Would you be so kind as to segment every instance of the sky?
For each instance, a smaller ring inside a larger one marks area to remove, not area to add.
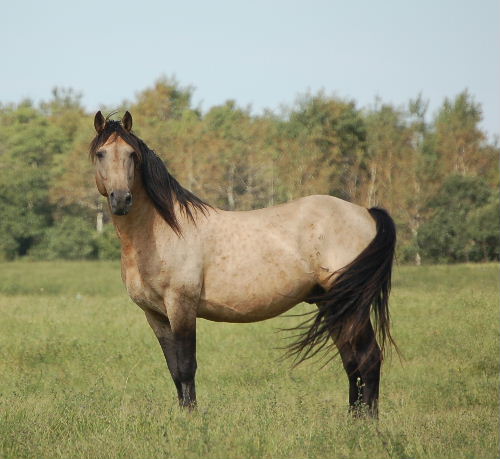
[[[467,88],[483,109],[483,127],[491,137],[500,133],[500,2],[496,0],[255,0],[242,2],[238,0],[183,1],[157,0],[73,1],[69,0],[13,1],[2,0],[0,20],[0,103],[20,102],[24,98],[48,100],[54,86],[70,87],[83,94],[82,103],[90,111],[119,105],[123,100],[132,100],[139,91],[151,86],[160,76],[175,77],[181,85],[194,87],[194,103],[204,110],[231,99],[259,114],[264,108],[278,110],[283,105],[291,105],[301,93],[320,91],[356,101],[359,107],[370,107],[377,98],[401,106],[420,93],[429,101],[429,117],[433,115],[446,97],[451,98]]]

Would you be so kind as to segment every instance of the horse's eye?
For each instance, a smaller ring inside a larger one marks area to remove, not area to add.
[[[99,152],[96,153],[96,157],[99,159],[102,159],[104,157],[104,153],[99,151]]]

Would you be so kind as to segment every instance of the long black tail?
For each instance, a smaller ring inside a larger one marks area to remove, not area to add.
[[[388,303],[391,286],[391,277],[396,241],[396,230],[394,222],[386,210],[379,208],[370,208],[369,212],[376,222],[377,232],[375,237],[372,241],[355,260],[335,273],[337,277],[327,292],[308,298],[307,302],[318,304],[318,310],[312,317],[294,329],[300,331],[297,341],[289,345],[287,354],[295,358],[295,365],[316,355],[328,342],[330,337],[334,337],[336,344],[340,348],[365,330],[372,310],[374,314],[375,329],[379,338],[379,344],[383,354],[387,343],[395,344],[390,332],[390,320]]]

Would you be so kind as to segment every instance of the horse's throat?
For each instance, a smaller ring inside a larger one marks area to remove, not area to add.
[[[157,213],[153,205],[147,196],[140,196],[134,202],[130,211],[127,215],[120,216],[112,215],[112,220],[115,227],[122,246],[122,251],[129,251],[142,246],[143,242],[152,241],[153,231],[155,223],[157,219]]]

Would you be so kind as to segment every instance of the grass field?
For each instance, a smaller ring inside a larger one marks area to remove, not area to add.
[[[385,362],[382,378],[379,421],[353,420],[347,414],[347,381],[338,359],[322,371],[315,364],[304,364],[292,371],[288,362],[279,362],[284,335],[276,329],[293,325],[299,319],[283,317],[256,324],[220,324],[198,321],[198,364],[197,383],[199,407],[194,413],[181,412],[160,349],[141,312],[124,294],[117,263],[0,263],[0,458],[311,458],[499,458],[499,339],[498,264],[421,267],[396,267],[392,299],[393,333],[405,357],[402,364],[395,354]]]

